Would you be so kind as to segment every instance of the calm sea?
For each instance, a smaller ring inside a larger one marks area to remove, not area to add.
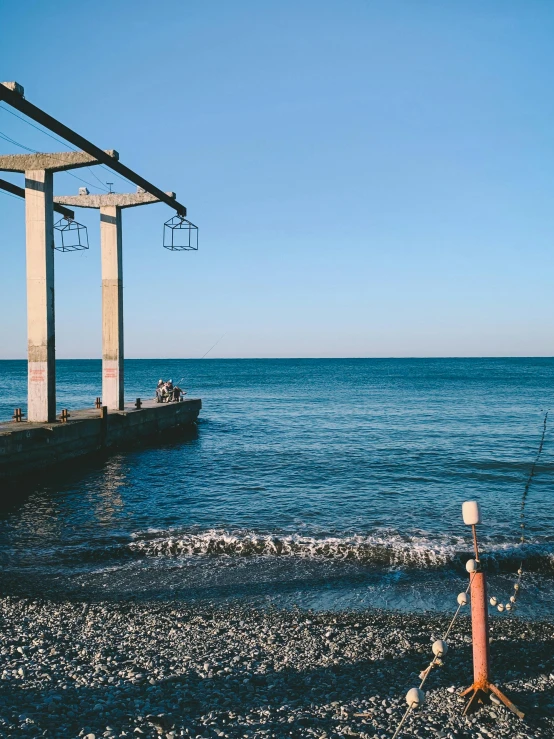
[[[469,498],[481,501],[484,521],[479,531],[490,564],[492,592],[502,601],[509,597],[521,557],[526,561],[520,612],[527,616],[554,616],[554,435],[548,426],[543,453],[526,501],[528,545],[518,547],[521,496],[540,442],[544,412],[549,408],[554,388],[554,359],[304,360],[132,360],[126,362],[127,399],[152,396],[158,378],[172,378],[204,402],[197,429],[184,439],[81,463],[78,468],[46,476],[38,483],[0,497],[0,587],[3,592],[98,598],[172,598],[208,601],[241,599],[258,604],[319,609],[380,607],[451,610],[466,581],[464,564],[471,551],[470,532],[461,519],[461,503]],[[90,407],[100,392],[100,361],[59,361],[58,366],[59,408]],[[0,363],[0,418],[10,418],[14,407],[25,405],[26,362],[4,361]]]

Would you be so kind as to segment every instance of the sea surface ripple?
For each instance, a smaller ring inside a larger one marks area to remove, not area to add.
[[[521,496],[541,439],[542,419],[552,396],[553,359],[297,360],[127,360],[125,366],[127,400],[150,397],[159,377],[181,381],[191,397],[202,397],[203,407],[198,425],[190,434],[155,447],[141,447],[100,459],[92,459],[2,494],[0,507],[0,586],[4,592],[32,594],[45,591],[82,598],[149,598],[221,601],[236,599],[287,607],[334,608],[392,607],[407,610],[450,609],[467,579],[464,564],[471,552],[470,532],[461,520],[461,502],[477,498],[484,512],[480,535],[491,573],[491,589],[507,599],[521,558],[526,562],[521,614],[554,616],[554,440],[549,426],[526,506],[526,545],[519,547]],[[99,360],[62,360],[57,363],[59,409],[91,406],[102,390]],[[25,406],[26,362],[3,360],[0,364],[0,418],[8,419],[16,406]]]

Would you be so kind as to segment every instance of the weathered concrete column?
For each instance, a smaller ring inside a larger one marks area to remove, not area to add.
[[[53,222],[53,173],[94,164],[98,161],[84,152],[51,153],[0,155],[0,171],[25,172],[26,244],[28,354],[28,420],[32,422],[53,422],[56,417],[55,342],[54,245]],[[110,156],[117,157],[117,152],[109,151]]]
[[[124,410],[124,338],[122,260],[122,209],[159,202],[158,198],[140,189],[135,193],[110,193],[103,195],[90,195],[86,188],[80,188],[80,194],[76,196],[58,196],[54,198],[55,203],[77,207],[100,209],[102,284],[102,403],[112,410]],[[175,193],[167,192],[170,197],[175,198]]]
[[[111,410],[124,410],[124,345],[123,300],[121,208],[112,205],[100,207],[101,255],[102,289],[102,392],[103,404]]]
[[[53,229],[53,173],[48,170],[30,170],[25,172],[26,253],[27,292],[28,356],[28,421],[55,421],[56,413],[55,334],[54,258]]]

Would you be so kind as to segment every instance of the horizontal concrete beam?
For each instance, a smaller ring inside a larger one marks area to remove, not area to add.
[[[159,198],[149,193],[114,193],[95,195],[57,196],[54,197],[54,202],[59,204],[70,205],[74,207],[93,208],[97,209],[108,206],[113,206],[121,208],[133,207],[151,203],[161,202]],[[175,193],[171,192],[164,193],[172,198],[175,198]]]
[[[0,99],[59,136],[63,138],[77,148],[87,152],[94,156],[100,161],[125,178],[154,195],[174,209],[181,217],[186,217],[187,213],[186,207],[173,198],[168,198],[164,192],[123,164],[108,157],[104,152],[89,141],[24,98],[24,87],[16,82],[0,82]]]
[[[62,152],[60,153],[45,153],[13,154],[0,156],[0,171],[20,172],[42,170],[47,170],[56,172],[99,164],[100,162],[93,156],[84,152]],[[115,150],[107,150],[105,153],[117,160],[119,156]]]
[[[1,178],[0,179],[0,189],[4,190],[24,199],[25,197],[25,189],[18,186]],[[74,211],[57,204],[54,205],[54,210],[69,219],[74,220]]]

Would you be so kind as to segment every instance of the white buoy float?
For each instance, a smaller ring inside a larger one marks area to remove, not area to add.
[[[504,605],[501,603],[499,603],[497,607],[499,612],[505,611],[504,610]]]
[[[497,601],[498,602],[496,597],[491,597],[489,603],[490,601],[490,605],[494,607],[495,606],[497,605]]]
[[[467,501],[462,504],[462,512],[464,524],[473,526],[481,523],[481,516],[479,504],[477,501]]]
[[[425,693],[421,689],[417,688],[411,688],[406,695],[406,701],[408,705],[412,708],[419,706],[423,704],[425,699]]]
[[[457,597],[457,601],[460,606],[462,606],[467,605],[468,601],[466,592],[461,592]]]
[[[437,657],[442,657],[447,654],[448,648],[448,644],[444,640],[440,639],[433,642],[432,648],[433,654]]]
[[[469,559],[466,563],[466,569],[468,573],[472,573],[477,572],[478,568],[478,564],[475,559]]]

